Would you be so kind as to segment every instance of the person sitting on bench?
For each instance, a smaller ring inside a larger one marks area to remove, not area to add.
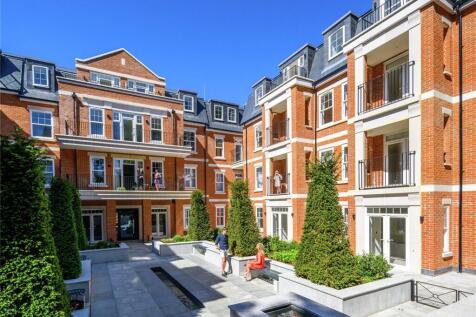
[[[265,261],[264,246],[261,242],[256,245],[257,252],[255,261],[248,261],[245,269],[244,276],[247,281],[251,281],[251,270],[259,270],[263,269],[265,265]]]

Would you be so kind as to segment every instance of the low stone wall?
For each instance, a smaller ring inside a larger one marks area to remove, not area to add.
[[[366,316],[400,304],[411,300],[413,279],[408,277],[396,277],[388,278],[344,289],[338,290],[324,286],[315,284],[305,279],[297,277],[295,274],[281,274],[279,277],[278,293],[282,293],[293,292],[336,310],[355,317]]]
[[[84,290],[85,302],[85,306],[89,305],[90,301],[91,287],[91,264],[92,264],[90,260],[82,260],[81,265],[82,269],[81,274],[78,278],[74,279],[65,280],[64,282],[67,290],[80,289]]]
[[[153,247],[153,251],[160,256],[173,256],[188,255],[192,254],[194,244],[195,245],[199,245],[203,242],[199,241],[180,242],[172,243],[164,243],[158,240],[152,241]]]
[[[124,243],[120,243],[118,248],[114,248],[96,249],[88,250],[84,250],[80,251],[80,255],[85,257],[86,259],[91,261],[92,264],[113,262],[122,261],[128,261],[128,246]]]

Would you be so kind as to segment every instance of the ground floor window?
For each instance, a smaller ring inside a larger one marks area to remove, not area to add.
[[[184,206],[183,211],[184,228],[186,231],[188,228],[189,224],[190,208],[191,210],[190,206]]]
[[[289,240],[288,225],[288,208],[286,207],[273,207],[271,208],[272,218],[272,230],[273,236],[278,237],[282,240]]]
[[[345,237],[348,238],[349,218],[348,219],[349,214],[349,210],[348,207],[342,207],[343,219],[344,225]]]
[[[216,225],[217,227],[221,227],[225,226],[225,206],[216,206]]]
[[[263,220],[263,207],[261,206],[256,206],[256,219],[258,228],[260,231],[263,230],[264,221]]]
[[[168,212],[167,208],[153,208],[152,211],[152,235],[155,236],[159,237],[166,236],[168,229],[167,231],[168,223],[167,225]]]
[[[43,160],[45,165],[44,166],[44,170],[43,170],[45,186],[48,187],[50,187],[52,179],[53,179],[55,173],[54,172],[54,159],[52,158],[44,158]]]
[[[83,210],[83,222],[85,229],[87,238],[90,243],[93,243],[99,241],[104,240],[103,231],[103,210],[99,209],[93,209],[89,210]]]

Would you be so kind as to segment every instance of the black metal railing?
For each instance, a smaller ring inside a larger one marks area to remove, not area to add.
[[[397,66],[388,70],[382,75],[374,78],[363,84],[358,87],[358,115],[369,111],[374,110],[395,102],[414,96],[414,61],[411,61]]]
[[[65,121],[65,134],[68,135],[80,136],[97,139],[102,139],[134,142],[143,143],[163,144],[174,145],[183,145],[183,135],[181,134],[167,131],[151,129],[145,124],[127,127],[122,126],[119,124],[108,124],[97,122],[80,122],[75,125],[73,122]]]
[[[381,5],[377,7],[365,14],[359,19],[358,24],[358,30],[363,31],[384,19],[391,14],[407,4],[413,0],[388,0]]]
[[[267,194],[270,195],[285,195],[290,193],[289,184],[290,177],[290,173],[285,174],[281,175],[282,178],[280,180],[275,178],[275,174],[271,177],[267,176]]]
[[[271,90],[281,85],[286,82],[290,79],[295,76],[308,77],[308,73],[306,68],[300,66],[294,65],[296,66],[293,66],[288,69],[283,69],[279,75],[272,79],[271,84]]]
[[[64,177],[71,182],[80,190],[104,190],[127,191],[181,191],[186,190],[184,177],[180,176],[166,176],[155,179],[151,176],[144,175],[143,177],[136,176],[114,175],[104,175],[104,172],[98,171],[94,171],[89,174],[68,174]]]
[[[289,123],[290,121],[288,117],[285,121],[276,121],[272,123],[271,127],[267,127],[266,130],[266,146],[268,146],[279,143],[285,141],[289,139]]]
[[[360,160],[358,167],[359,189],[369,189],[395,187],[415,186],[415,151],[404,153],[395,155],[391,155],[364,160]]]
[[[474,295],[472,293],[455,289],[442,286],[420,281],[415,281],[415,301],[418,303],[430,306],[436,308],[441,308],[459,301],[460,299]]]

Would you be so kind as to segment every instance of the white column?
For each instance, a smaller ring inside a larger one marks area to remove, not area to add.
[[[355,211],[356,217],[355,222],[355,232],[356,250],[355,250],[357,254],[361,254],[364,252],[368,253],[369,238],[368,237],[368,226],[366,214],[366,208],[362,206],[362,196],[355,196]]]
[[[270,136],[268,132],[271,122],[271,110],[265,108],[267,107],[263,107],[263,109],[266,109],[265,112],[265,119],[264,126],[262,132],[264,136],[265,141],[263,147],[265,147],[269,146],[270,140]],[[264,104],[267,105],[267,104],[268,103]]]
[[[414,176],[415,185],[418,186],[421,184],[421,109],[419,103],[416,103],[409,106],[408,110],[409,114],[409,152],[415,152],[415,157],[409,156],[410,161],[409,164],[410,171],[409,175]]]
[[[355,172],[355,187],[357,191],[359,188],[359,161],[364,160],[365,158],[365,134],[363,130],[363,125],[362,121],[359,121],[355,123]]]
[[[286,120],[290,119],[289,120],[289,137],[291,140],[292,136],[292,100],[291,95],[292,97],[291,91],[289,91],[289,96],[286,100],[286,116],[287,116]]]
[[[269,196],[270,194],[271,193],[267,192],[271,190],[272,182],[271,175],[272,177],[271,168],[271,160],[270,158],[266,158],[265,161],[265,177],[263,187],[263,192],[267,193],[266,194],[266,196]],[[268,183],[268,179],[269,177],[269,181]]]
[[[356,115],[358,114],[359,100],[359,91],[358,87],[363,84],[365,83],[365,79],[366,67],[365,57],[363,54],[363,49],[362,44],[354,49],[355,59],[355,68],[354,72],[355,84],[354,91],[355,89],[355,98],[354,102],[355,108],[354,110]],[[348,88],[352,89],[352,87]]]
[[[287,156],[287,163],[286,161],[287,167],[287,172],[289,175],[289,179],[287,180],[288,184],[287,185],[289,190],[289,194],[292,194],[293,175],[292,160],[292,152],[290,151],[286,154]],[[291,146],[290,144],[289,146]]]
[[[409,32],[409,60],[410,62],[414,61],[413,72],[413,77],[410,72],[410,88],[413,87],[415,96],[419,96],[421,92],[421,34],[420,15],[420,11],[416,11],[408,17],[408,22],[410,27]]]

